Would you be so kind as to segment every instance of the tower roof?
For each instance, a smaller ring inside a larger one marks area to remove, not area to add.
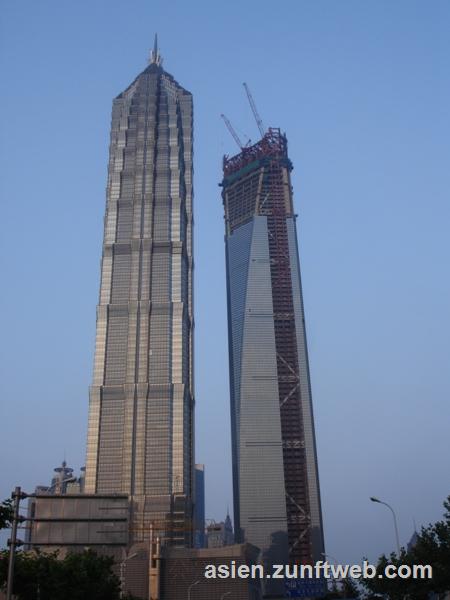
[[[148,60],[148,64],[144,70],[140,73],[137,76],[127,87],[127,88],[117,95],[116,99],[122,99],[128,92],[133,91],[140,77],[147,74],[151,74],[160,76],[164,75],[165,79],[173,82],[177,87],[177,91],[181,94],[190,96],[191,92],[180,86],[171,74],[164,70],[162,66],[163,60],[159,50],[157,34],[155,34],[154,46],[150,53],[150,56]]]

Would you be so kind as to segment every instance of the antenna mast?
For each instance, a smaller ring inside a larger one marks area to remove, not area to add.
[[[255,118],[258,128],[262,137],[264,137],[265,133],[265,129],[262,121],[257,110],[254,100],[250,91],[246,83],[244,81],[243,85],[245,89],[251,109]]]

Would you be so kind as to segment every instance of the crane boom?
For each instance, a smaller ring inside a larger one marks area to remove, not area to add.
[[[245,89],[248,99],[251,108],[254,116],[262,138],[265,134],[265,129],[262,121],[257,110],[254,100],[247,84],[244,81],[243,85]]]
[[[244,147],[241,141],[227,117],[223,114],[221,114],[221,117],[224,121],[229,131],[237,144],[242,151],[243,146]]]

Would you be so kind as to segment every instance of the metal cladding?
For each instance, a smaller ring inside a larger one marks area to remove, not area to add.
[[[308,361],[295,220],[290,175],[292,164],[288,158],[286,137],[277,129],[269,129],[260,141],[232,158],[224,157],[222,191],[225,212],[231,407],[235,528],[238,542],[247,541],[261,548],[265,560],[272,563],[285,561],[307,563],[323,559],[324,545]]]
[[[187,521],[192,525],[194,400],[193,371],[192,142],[193,111],[191,94],[185,90],[161,67],[162,61],[155,41],[150,64],[113,102],[100,292],[97,314],[96,343],[93,382],[91,387],[86,472],[86,493],[126,493],[131,497],[133,540],[148,539],[150,522],[159,522],[172,542],[189,543]]]

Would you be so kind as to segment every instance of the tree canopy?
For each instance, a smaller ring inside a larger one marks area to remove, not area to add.
[[[391,600],[402,600],[406,598],[413,600],[427,600],[429,593],[441,594],[450,591],[450,495],[444,503],[445,512],[443,520],[422,528],[413,547],[408,550],[403,549],[399,558],[394,552],[387,558],[384,554],[379,558],[377,566],[377,576],[372,579],[365,579],[360,581],[370,596],[382,596],[387,597]],[[384,574],[385,568],[389,563],[397,566],[404,565],[430,565],[432,569],[432,579],[409,578],[405,579],[400,578],[390,579],[378,576]]]
[[[120,583],[118,577],[112,572],[113,558],[97,555],[93,550],[86,550],[80,553],[67,554],[63,559],[59,559],[57,553],[45,553],[37,551],[29,552],[17,551],[15,562],[13,591],[15,596],[20,600],[118,600],[120,596]],[[8,552],[1,552],[0,557],[0,588],[4,588],[6,584],[8,564]]]
[[[11,522],[13,515],[12,499],[7,499],[0,504],[0,530],[8,528],[11,526]]]

